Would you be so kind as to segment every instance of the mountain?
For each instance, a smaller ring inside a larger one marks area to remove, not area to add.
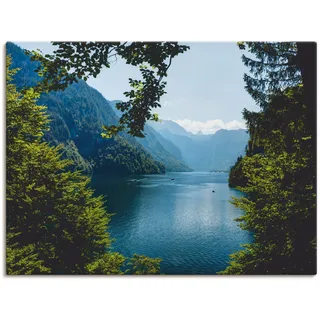
[[[151,121],[153,122],[149,122],[149,126],[150,125],[157,131],[162,134],[163,133],[165,134],[168,133],[183,136],[188,136],[192,135],[191,133],[187,131],[182,127],[175,122],[170,120],[162,120],[158,122]]]
[[[47,106],[50,117],[50,130],[45,133],[45,139],[53,145],[64,144],[63,157],[72,159],[74,163],[73,168],[87,172],[108,172],[113,174],[122,175],[145,173],[159,173],[167,171],[189,171],[193,169],[202,171],[219,170],[226,170],[233,164],[239,155],[243,154],[248,137],[244,130],[232,131],[220,130],[214,135],[205,135],[200,132],[195,135],[189,132],[173,121],[149,122],[145,127],[145,138],[135,138],[124,133],[120,133],[116,138],[106,139],[101,138],[102,125],[108,125],[117,124],[122,113],[114,107],[119,100],[107,101],[99,92],[88,85],[83,80],[71,85],[63,91],[51,92],[47,94],[43,94],[39,100],[39,104]],[[12,56],[12,68],[21,68],[14,79],[18,88],[35,85],[39,79],[38,75],[33,71],[37,66],[37,62],[31,62],[29,58],[21,48],[11,43],[7,43],[7,53]]]
[[[188,132],[177,124],[173,125],[171,121],[162,121],[161,123],[149,124],[162,135],[166,139],[172,142],[180,151],[185,162],[193,169],[197,171],[228,170],[235,162],[238,157],[244,154],[246,145],[249,137],[246,131],[242,129],[236,130],[218,130],[215,134],[207,135],[201,133],[193,134]]]
[[[38,104],[48,106],[47,110],[50,118],[50,130],[45,133],[45,140],[54,145],[60,144],[64,144],[63,157],[71,158],[75,161],[74,169],[79,169],[87,172],[93,170],[99,172],[101,171],[119,175],[137,174],[144,173],[161,173],[166,171],[164,165],[157,161],[132,137],[124,133],[114,138],[108,139],[102,139],[101,134],[103,124],[109,125],[118,123],[118,118],[113,109],[105,98],[96,90],[89,86],[84,81],[80,81],[71,85],[63,91],[51,92],[40,97]],[[14,79],[18,88],[35,85],[39,78],[33,71],[36,67],[36,63],[31,61],[21,48],[11,43],[6,43],[7,54],[10,54],[12,58],[12,68],[21,68]]]
[[[116,108],[116,104],[122,102],[121,100],[107,100],[109,104],[112,108],[117,117],[120,118],[122,114],[122,112]]]
[[[158,132],[154,130],[151,126],[145,125],[145,131],[144,129],[145,138],[136,138],[153,157],[156,160],[164,164],[168,172],[169,171],[180,172],[193,171],[183,161],[181,152],[173,143],[161,136]]]
[[[152,156],[156,160],[162,163],[165,167],[167,171],[180,172],[193,171],[184,161],[181,152],[177,146],[170,141],[166,139],[148,124],[145,125],[144,133],[145,137],[143,138],[135,138]],[[116,104],[122,101],[119,100],[115,100],[111,101],[108,101],[110,105],[113,109],[115,113],[120,118],[122,114],[121,111],[116,108]],[[155,122],[153,121],[149,121],[148,123]],[[181,130],[178,129],[180,133]]]
[[[245,149],[249,139],[249,136],[246,130],[242,129],[234,130],[227,130],[221,129],[215,133],[212,137],[212,145],[213,163],[211,164],[212,168],[218,170],[220,169],[225,170],[229,170],[232,165],[234,164],[238,157],[245,154]]]

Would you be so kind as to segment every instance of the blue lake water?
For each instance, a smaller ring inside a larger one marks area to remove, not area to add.
[[[240,244],[252,242],[252,236],[247,232],[242,230],[234,220],[242,214],[241,210],[235,207],[229,202],[232,196],[241,196],[241,192],[228,187],[227,179],[228,173],[190,172],[192,173],[168,173],[164,175],[143,175],[122,179],[111,179],[103,175],[93,177],[93,186],[98,194],[104,194],[106,198],[108,211],[115,214],[112,218],[109,231],[116,240],[113,244],[113,249],[127,256],[131,256],[135,253],[161,258],[161,273],[168,274],[213,274],[227,267],[230,254],[241,249]]]

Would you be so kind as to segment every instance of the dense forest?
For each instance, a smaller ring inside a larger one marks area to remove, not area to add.
[[[88,185],[90,180],[78,171],[74,172],[68,171],[67,167],[70,161],[61,159],[60,152],[61,147],[53,147],[41,140],[48,127],[48,117],[45,107],[35,104],[39,96],[31,87],[22,94],[17,91],[11,79],[18,70],[10,68],[10,57],[7,62],[7,274],[40,274],[44,273],[61,274],[118,274],[129,273],[134,274],[155,273],[159,271],[159,259],[152,259],[137,255],[129,259],[108,250],[112,242],[107,231],[110,215],[106,212],[102,198],[93,196],[93,192]]]
[[[7,206],[7,274],[160,274],[160,259],[135,254],[130,258],[112,250],[112,241],[107,229],[111,216],[107,211],[103,197],[95,197],[87,174],[94,172],[119,176],[170,171],[190,171],[194,160],[210,171],[231,165],[229,159],[236,160],[229,173],[229,185],[243,192],[243,197],[233,199],[233,204],[244,213],[237,220],[241,228],[250,232],[255,240],[231,256],[230,265],[219,274],[316,274],[316,44],[295,42],[239,42],[239,49],[246,51],[242,58],[250,73],[244,75],[245,87],[260,108],[260,112],[242,111],[249,133],[239,129],[234,139],[229,136],[234,134],[222,129],[212,136],[191,135],[175,124],[157,122],[159,116],[153,111],[160,106],[160,99],[165,92],[165,79],[173,58],[187,51],[189,47],[170,42],[157,43],[137,42],[127,43],[61,42],[56,44],[58,49],[52,54],[43,55],[38,52],[26,53],[12,43],[7,44],[6,104]],[[84,82],[91,76],[96,77],[102,68],[110,68],[110,56],[116,54],[141,72],[141,80],[128,79],[131,89],[125,93],[127,101],[110,102]],[[165,131],[161,131],[164,124],[168,126]]]
[[[153,121],[149,124],[146,123],[143,131],[144,137],[137,137],[135,138],[152,156],[156,160],[162,163],[165,167],[166,171],[183,172],[193,171],[185,162],[180,149],[168,139],[164,137],[155,130],[153,128],[151,124]],[[116,108],[117,104],[123,102],[119,100],[115,100],[113,101],[107,101],[113,109],[115,113],[119,118],[122,116],[122,112]]]
[[[6,120],[7,190],[6,195],[7,207],[6,266],[8,274],[158,274],[160,259],[135,254],[129,259],[111,249],[112,239],[107,231],[110,217],[105,208],[102,197],[94,197],[89,185],[90,179],[79,171],[71,170],[72,160],[62,158],[62,149],[67,149],[65,153],[69,158],[78,159],[83,169],[89,164],[79,154],[81,149],[83,154],[91,154],[91,150],[86,150],[97,144],[100,148],[96,148],[93,161],[99,162],[97,168],[106,167],[104,157],[111,161],[111,171],[118,170],[123,172],[123,166],[128,172],[164,172],[164,166],[156,162],[140,147],[130,146],[121,135],[102,140],[92,122],[99,102],[108,107],[101,95],[78,79],[64,91],[50,92],[39,85],[39,78],[33,71],[34,67],[21,49],[8,42],[7,48],[6,97]],[[90,140],[82,145],[77,143],[81,135]],[[114,117],[113,111],[106,110],[106,116]],[[68,125],[61,114],[68,114]],[[54,138],[56,143],[65,142],[67,144],[54,146]],[[98,99],[90,106],[88,99]],[[68,141],[69,137],[75,137],[74,141]],[[52,111],[47,114],[47,106]],[[179,48],[173,43],[172,48]],[[171,57],[178,53],[172,52]],[[170,47],[170,43],[163,44]],[[83,96],[88,90],[89,94]],[[101,114],[102,120],[106,120]],[[80,123],[75,122],[81,119]]]
[[[85,81],[81,80],[70,85],[63,91],[52,91],[40,96],[38,103],[47,106],[50,117],[49,129],[45,134],[44,139],[52,145],[63,145],[61,152],[64,158],[73,160],[72,169],[81,170],[86,173],[103,171],[107,173],[125,176],[130,174],[153,173],[162,173],[166,171],[191,171],[189,167],[183,163],[183,159],[177,159],[162,146],[166,141],[159,142],[154,136],[152,132],[146,134],[145,138],[138,140],[123,132],[119,133],[116,137],[111,137],[107,139],[102,138],[101,134],[103,125],[116,125],[120,117],[113,111],[117,110],[96,90],[87,85]],[[29,56],[24,53],[22,49],[12,43],[7,43],[7,53],[11,55],[13,68],[21,69],[14,77],[14,83],[20,88],[35,86],[40,79],[35,70],[39,63],[30,60]],[[156,147],[150,148],[151,143],[156,144]]]
[[[239,157],[230,171],[229,184],[246,193],[246,197],[234,199],[234,205],[244,210],[244,215],[238,219],[242,228],[254,233],[254,243],[246,245],[244,249],[232,255],[231,265],[221,274],[316,274],[316,43],[239,43],[240,49],[246,50],[251,55],[243,55],[243,61],[252,75],[245,75],[246,89],[261,107],[261,112],[242,111],[247,124],[250,136],[245,157]]]

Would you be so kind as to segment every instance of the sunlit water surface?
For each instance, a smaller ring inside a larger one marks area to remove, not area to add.
[[[241,249],[240,244],[250,243],[253,237],[247,232],[242,230],[234,220],[242,214],[241,210],[235,207],[229,202],[232,196],[241,196],[240,192],[228,187],[227,178],[227,173],[193,172],[189,173],[168,173],[164,175],[143,175],[122,179],[111,179],[104,175],[93,176],[93,186],[98,194],[105,194],[107,201],[108,212],[116,213],[112,218],[109,231],[116,240],[113,244],[113,249],[127,256],[131,256],[135,253],[162,258],[161,267],[161,273],[168,274],[213,274],[226,268],[229,260],[229,255]]]

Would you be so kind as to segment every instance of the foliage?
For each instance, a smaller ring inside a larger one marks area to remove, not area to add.
[[[314,274],[316,270],[316,178],[314,120],[311,119],[315,106],[307,93],[313,92],[307,87],[309,82],[305,78],[304,68],[300,62],[294,75],[302,74],[303,82],[291,83],[289,87],[271,88],[268,92],[261,112],[253,112],[245,111],[244,115],[250,134],[250,143],[248,147],[246,156],[234,166],[240,170],[234,170],[230,173],[237,176],[237,183],[245,178],[244,186],[238,188],[247,194],[246,198],[232,199],[235,205],[244,210],[244,215],[238,219],[243,229],[253,232],[254,236],[254,243],[245,245],[243,250],[232,255],[230,266],[221,274]],[[262,73],[270,82],[281,78],[281,74],[293,73],[292,64],[288,66],[289,70],[279,69],[268,75],[268,62],[266,70],[262,67],[252,72]],[[260,51],[261,47],[258,43],[254,51],[263,63],[264,57]],[[278,54],[276,58],[281,62],[283,51],[271,51],[271,55]],[[297,50],[297,57],[291,61],[302,61]],[[251,82],[250,89],[254,88],[256,84]],[[280,44],[273,48],[284,48]]]
[[[48,125],[48,117],[45,112],[45,107],[36,104],[39,94],[32,88],[26,89],[22,95],[11,82],[15,71],[10,69],[10,58],[7,62],[7,84],[6,88],[7,106],[7,191],[6,195],[7,205],[7,274],[38,274],[42,273],[63,274],[78,274],[95,273],[99,270],[106,274],[122,274],[121,264],[124,260],[121,255],[110,251],[111,240],[107,231],[110,215],[106,212],[102,197],[93,197],[93,192],[88,185],[91,180],[77,172],[71,172],[66,170],[71,160],[61,160],[61,146],[52,147],[41,140]],[[150,268],[150,272],[154,273],[154,267]]]
[[[303,84],[303,99],[307,107],[306,114],[306,120],[311,129],[312,135],[316,136],[316,77],[316,42],[241,42],[239,45],[240,49],[248,51],[248,56],[244,55],[242,57],[243,62],[249,69],[251,76],[244,74],[245,87],[248,92],[262,109],[262,112],[270,103],[271,99],[274,94],[281,94],[287,88],[294,87]],[[249,122],[249,117],[245,117]],[[248,112],[245,108],[244,113]]]
[[[134,254],[132,258],[128,259],[118,253],[106,253],[91,264],[87,265],[87,270],[89,274],[113,274],[120,275],[118,274],[139,275],[151,275],[160,274],[160,265],[161,259],[157,258],[152,258],[142,255]]]
[[[243,157],[241,156],[239,156],[236,162],[230,169],[228,183],[229,181],[229,187],[244,187],[247,183],[248,182],[246,177],[244,176],[243,171],[243,160],[242,162]]]
[[[90,274],[103,274],[108,275],[113,274],[117,275],[124,274],[122,270],[123,265],[126,260],[124,256],[118,253],[113,253],[107,252],[102,255],[97,259],[91,263],[89,263],[86,267],[86,271]]]
[[[258,104],[262,106],[263,108],[267,106],[269,101],[269,95],[273,93],[280,93],[282,88],[294,86],[301,83],[301,73],[298,67],[297,48],[297,44],[294,42],[242,42],[238,43],[240,49],[247,50],[248,55],[242,55],[242,60],[245,66],[247,66],[252,76],[246,74],[244,75],[245,87],[248,92]]]
[[[109,173],[113,173],[115,168],[117,173],[121,175],[140,173],[155,173],[164,172],[164,166],[153,160],[135,139],[124,133],[120,133],[117,138],[103,139],[101,135],[103,124],[117,125],[118,119],[108,101],[96,90],[88,86],[85,82],[81,80],[67,87],[64,91],[50,92],[46,94],[42,93],[39,99],[38,103],[47,106],[50,121],[48,129],[42,138],[53,146],[64,144],[61,149],[62,157],[74,161],[68,168],[72,170],[80,170],[85,173],[89,174],[104,170]],[[7,52],[12,54],[14,65],[22,69],[14,77],[14,83],[20,88],[27,86],[34,86],[38,83],[39,78],[33,70],[37,66],[36,62],[32,62],[29,57],[24,54],[23,50],[11,43],[7,43]]]
[[[75,171],[80,171],[84,173],[84,174],[88,174],[92,173],[93,168],[93,164],[92,164],[81,156],[77,147],[74,142],[75,141],[69,140],[67,140],[64,144],[60,145],[62,146],[61,151],[62,149],[61,155],[62,159],[69,159],[73,162],[68,166],[68,170]]]
[[[145,275],[149,274],[150,275],[155,274],[159,274],[159,270],[160,270],[159,266],[161,261],[162,260],[158,258],[152,259],[143,255],[140,255],[134,254],[129,263],[127,264],[132,268],[127,270],[127,273],[137,275]]]
[[[93,151],[90,157],[94,165],[96,173],[107,173],[115,175],[122,175],[141,174],[145,173],[149,174],[156,173],[165,173],[165,169],[164,165],[153,160],[151,156],[144,151],[139,145],[135,146],[130,145],[125,139],[119,136],[98,141],[97,145],[93,147]]]
[[[144,138],[135,137],[136,141],[143,146],[146,151],[151,154],[153,158],[161,163],[165,166],[166,171],[179,172],[184,172],[193,171],[184,162],[180,149],[176,146],[170,141],[166,139],[151,126],[147,123],[144,128]],[[122,102],[119,100],[115,100],[113,101],[108,101],[108,102],[118,117],[121,117],[122,113],[120,110],[116,109],[116,104]]]
[[[50,269],[44,266],[44,261],[39,259],[39,254],[36,252],[35,245],[31,244],[24,246],[22,246],[17,243],[11,242],[17,235],[9,232],[7,233],[6,254],[7,274],[14,275],[25,274],[23,275],[45,273],[50,273]]]
[[[175,42],[85,42],[52,42],[58,48],[51,54],[42,55],[41,52],[32,51],[32,59],[41,63],[37,70],[42,80],[36,86],[42,91],[60,90],[82,79],[86,81],[90,76],[96,77],[100,72],[103,67],[110,68],[112,62],[119,57],[125,60],[127,64],[138,67],[141,74],[141,79],[137,80],[129,78],[129,82],[131,90],[124,93],[129,101],[117,103],[117,108],[123,112],[118,125],[104,126],[106,136],[114,135],[120,131],[127,129],[129,134],[139,137],[143,137],[143,131],[146,120],[157,120],[157,115],[152,113],[152,109],[160,107],[160,97],[165,94],[165,88],[166,82],[162,79],[167,76],[167,72],[171,64],[173,58],[189,49],[189,47]]]
[[[166,139],[160,134],[150,126],[146,123],[144,133],[145,138],[136,138],[139,143],[151,154],[153,158],[161,163],[165,166],[166,171],[179,172],[185,172],[192,171],[184,162],[182,158],[181,152],[173,143]]]

